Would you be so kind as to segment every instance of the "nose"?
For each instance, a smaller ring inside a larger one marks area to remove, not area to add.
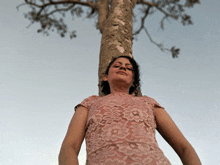
[[[121,65],[120,69],[124,69],[126,72],[126,67],[122,66]]]

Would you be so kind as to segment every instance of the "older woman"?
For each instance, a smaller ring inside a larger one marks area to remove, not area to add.
[[[101,97],[94,95],[85,99],[75,107],[75,112],[71,121],[65,138],[62,145],[59,157],[60,165],[77,165],[79,161],[77,157],[81,147],[84,137],[86,138],[87,158],[87,165],[142,165],[170,165],[169,161],[164,155],[157,143],[155,137],[155,131],[156,129],[178,154],[184,165],[202,165],[195,151],[188,141],[187,141],[173,121],[161,105],[153,99],[147,96],[136,97],[131,93],[135,93],[136,88],[139,86],[139,72],[138,65],[132,58],[125,56],[119,56],[111,61],[103,78],[102,86],[105,96]]]

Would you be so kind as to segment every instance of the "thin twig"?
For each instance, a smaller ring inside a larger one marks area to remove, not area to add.
[[[152,43],[153,43],[160,48],[160,50],[164,52],[165,50],[170,51],[169,49],[163,47],[163,45],[161,44],[156,43],[152,38],[147,30],[147,29],[145,26],[144,29],[148,37]]]
[[[25,27],[28,28],[34,23],[30,23],[28,26]]]
[[[26,3],[23,3],[21,4],[16,7],[17,11],[19,11],[19,7],[26,5]]]
[[[145,12],[145,14],[142,18],[141,21],[141,25],[139,29],[133,34],[133,36],[139,34],[144,27],[145,20],[149,13],[149,11],[151,7],[152,6],[148,6],[148,7]]]
[[[154,6],[167,17],[172,17],[170,18],[176,19],[176,17],[168,13],[159,7],[158,6]]]
[[[35,4],[37,3],[30,2],[27,0],[25,0],[26,4],[32,5],[39,8],[44,8],[50,5],[67,4],[65,3],[74,4],[79,4],[84,6],[88,6],[94,8],[95,8],[95,4],[94,3],[90,1],[84,2],[76,0],[68,1],[59,1],[55,2],[51,0],[50,1],[49,3],[46,3],[42,5]]]
[[[54,10],[49,13],[45,15],[46,17],[56,12],[63,11],[67,11],[71,9],[71,8],[75,6],[75,4],[73,4],[67,8],[58,9]]]

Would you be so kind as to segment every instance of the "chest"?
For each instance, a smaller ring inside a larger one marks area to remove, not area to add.
[[[155,122],[153,110],[151,107],[151,104],[146,101],[145,100],[133,97],[113,97],[115,98],[110,98],[100,99],[94,102],[90,108],[89,111],[87,120],[87,124],[92,123],[96,125],[100,125],[109,124],[113,122],[119,122],[123,123],[130,122],[140,123],[144,122],[147,125],[151,127],[155,128]]]

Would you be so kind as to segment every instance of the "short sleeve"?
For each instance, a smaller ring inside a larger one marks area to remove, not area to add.
[[[152,102],[155,108],[156,107],[163,108],[163,109],[165,108],[161,106],[155,99],[151,98]]]
[[[146,101],[149,105],[150,105],[152,109],[155,107],[163,108],[164,110],[164,107],[163,107],[154,99],[150,97],[146,96],[145,95]]]
[[[90,107],[94,102],[98,97],[99,99],[99,96],[95,95],[93,95],[83,100],[80,104],[76,105],[74,109],[75,109],[75,112],[78,107],[79,105],[80,107],[80,105],[85,107],[85,108],[89,109]]]

